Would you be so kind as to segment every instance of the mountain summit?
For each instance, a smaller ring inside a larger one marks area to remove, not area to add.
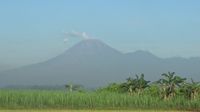
[[[100,55],[106,54],[104,55],[109,54],[117,54],[117,55],[121,54],[121,53],[113,48],[112,48],[106,44],[101,41],[102,40],[92,39],[86,39],[84,40],[83,40],[66,51],[66,52],[73,53],[77,53],[77,55],[82,55],[86,54],[84,55],[95,54],[97,55],[102,54]]]
[[[47,61],[36,64],[23,67],[5,72],[0,72],[0,87],[11,85],[26,85],[24,86],[33,85],[63,85],[67,83],[72,82],[77,84],[81,84],[87,87],[96,87],[101,86],[107,84],[111,82],[121,81],[131,76],[134,77],[135,74],[144,73],[146,78],[153,81],[159,78],[161,73],[167,72],[169,71],[176,72],[184,77],[191,78],[196,78],[200,79],[199,75],[200,71],[199,67],[200,65],[200,60],[196,59],[183,59],[175,58],[165,59],[159,58],[150,53],[146,51],[138,51],[131,53],[124,54],[120,52],[101,41],[96,39],[88,39],[80,42],[70,48],[62,54],[54,58]]]

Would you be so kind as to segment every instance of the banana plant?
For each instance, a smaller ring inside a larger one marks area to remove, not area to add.
[[[200,92],[200,82],[195,82],[192,78],[190,83],[186,83],[181,87],[180,92],[184,94],[187,98],[192,99],[196,99],[198,95]]]
[[[138,94],[142,94],[141,93],[145,88],[149,87],[149,85],[150,81],[146,81],[144,78],[144,74],[141,74],[141,75],[139,78],[136,74],[137,80],[137,86]]]
[[[157,83],[160,84],[161,90],[162,88],[162,93],[161,93],[163,98],[166,99],[168,99],[175,96],[176,94],[176,88],[180,87],[184,82],[185,82],[186,78],[181,78],[180,76],[176,76],[175,73],[176,72],[170,72],[162,74],[163,78],[158,81]]]
[[[137,74],[135,79],[130,77],[128,78],[127,78],[126,82],[121,84],[121,88],[123,88],[123,89],[131,94],[135,93],[133,92],[140,94],[141,94],[144,89],[150,86],[148,85],[150,82],[151,81],[146,81],[144,78],[144,74],[141,74],[139,77]]]
[[[133,94],[133,93],[136,89],[136,80],[130,77],[126,79],[126,82],[122,83],[120,87],[126,92],[131,93],[129,94]]]
[[[66,84],[65,87],[69,92],[78,91],[82,89],[84,87],[81,85],[73,85],[71,82],[70,84]]]

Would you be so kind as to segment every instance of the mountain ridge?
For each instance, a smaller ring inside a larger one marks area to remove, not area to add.
[[[0,74],[0,86],[13,85],[59,85],[64,84],[70,82],[81,84],[88,87],[98,87],[107,84],[111,82],[118,82],[123,80],[130,76],[131,72],[133,78],[135,74],[144,73],[146,78],[153,81],[157,78],[159,78],[161,73],[171,71],[176,72],[184,77],[200,78],[198,75],[200,71],[198,68],[200,65],[200,59],[198,62],[198,58],[194,58],[197,62],[191,59],[183,59],[183,61],[175,59],[166,59],[160,58],[147,51],[138,51],[131,53],[123,53],[109,46],[103,42],[99,40],[93,39],[87,39],[89,40],[84,40],[78,43],[67,50],[64,53],[44,62],[23,67],[17,69],[4,72]]]

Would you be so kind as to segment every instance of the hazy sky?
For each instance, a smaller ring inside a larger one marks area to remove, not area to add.
[[[191,57],[200,56],[200,0],[0,0],[0,65],[11,66],[16,66],[43,61],[62,53],[63,52],[72,45],[79,41],[71,38],[66,42],[62,41],[66,38],[66,32],[86,32],[86,34],[104,41],[113,47],[123,52],[129,52],[139,50],[147,50],[160,57],[170,57],[174,56]]]

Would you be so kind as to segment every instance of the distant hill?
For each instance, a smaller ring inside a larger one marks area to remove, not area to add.
[[[191,78],[191,77],[197,80],[200,80],[200,58],[192,58],[188,59],[176,57],[177,58],[171,58],[163,59],[156,56],[146,51],[137,51],[132,53],[128,53],[124,54],[111,47],[99,40],[93,39],[88,39],[80,42],[69,49],[62,54],[54,58],[44,62],[39,63],[0,73],[0,86],[19,85],[62,85],[68,83],[74,83],[81,84],[87,87],[96,87],[104,85],[113,82],[126,80],[125,79],[130,76],[134,77],[135,74],[144,73],[146,78],[152,81],[157,80],[160,76],[160,74],[165,72],[172,71],[177,73],[184,77]]]

